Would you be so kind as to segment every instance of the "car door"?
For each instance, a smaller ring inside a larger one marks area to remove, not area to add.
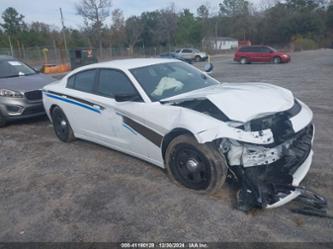
[[[250,57],[252,62],[261,62],[261,51],[260,47],[250,47]]]
[[[181,57],[185,59],[190,60],[194,58],[194,53],[192,49],[183,49],[181,53]]]
[[[76,136],[84,138],[89,140],[98,141],[100,136],[100,132],[99,127],[96,127],[96,124],[99,124],[101,120],[101,116],[100,114],[103,107],[99,105],[94,94],[94,89],[96,81],[97,73],[97,69],[89,69],[75,74],[68,79],[66,87],[66,94],[59,96],[64,100],[61,103],[61,107],[64,111],[74,131]]]
[[[261,48],[260,61],[263,62],[269,62],[273,59],[271,58],[272,56],[272,50],[270,48],[266,47],[261,47],[260,50]]]
[[[98,73],[98,77],[95,92],[99,97],[99,104],[104,107],[101,113],[101,122],[99,125],[100,129],[103,130],[104,141],[108,141],[111,146],[131,154],[135,154],[137,156],[145,158],[147,157],[147,148],[144,143],[145,143],[132,126],[135,121],[133,121],[133,116],[140,116],[140,110],[143,110],[145,103],[131,81],[123,71],[117,69],[101,68]]]

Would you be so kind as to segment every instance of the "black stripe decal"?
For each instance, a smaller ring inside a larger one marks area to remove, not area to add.
[[[89,101],[79,98],[75,97],[60,93],[52,91],[45,91],[48,93],[53,94],[59,96],[63,96],[68,98],[72,100],[78,101],[79,102],[93,107],[94,106],[99,106],[101,110],[105,109],[104,107]]]
[[[163,136],[159,134],[147,127],[142,125],[131,119],[125,116],[123,116],[123,122],[127,125],[146,138],[154,144],[159,147],[160,147],[162,142]]]

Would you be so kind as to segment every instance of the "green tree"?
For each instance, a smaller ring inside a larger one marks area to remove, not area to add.
[[[8,35],[13,36],[17,35],[20,31],[22,31],[25,25],[24,20],[23,22],[24,16],[18,13],[15,8],[9,7],[3,12],[2,17],[3,21],[5,22],[1,24],[1,25],[5,31]]]
[[[326,23],[327,29],[331,31],[332,33],[333,31],[333,4],[329,6],[327,10],[326,21]]]
[[[201,32],[203,37],[207,37],[211,35],[212,32],[211,31],[209,19],[210,12],[209,14],[209,8],[205,5],[200,5],[197,9],[197,11],[198,19],[201,25]]]
[[[154,46],[159,43],[159,31],[158,29],[159,21],[161,17],[160,11],[155,10],[157,11],[147,12],[143,12],[141,15],[141,19],[143,26],[143,30],[141,36],[144,46],[149,47]]]
[[[19,51],[19,57],[21,54],[21,45],[19,39],[19,34],[24,30],[25,26],[25,24],[23,20],[24,16],[18,13],[15,8],[9,7],[3,12],[2,17],[4,23],[0,24],[5,31],[5,32],[8,36],[10,45],[12,52],[10,53],[14,54],[13,53],[12,47],[13,49],[12,39],[16,41],[16,46],[18,47]]]
[[[126,21],[126,29],[127,43],[129,47],[129,51],[130,55],[133,55],[134,51],[134,46],[141,40],[141,36],[143,32],[144,26],[144,25],[140,17],[136,16],[130,16]]]
[[[177,21],[177,15],[175,11],[175,7],[172,3],[170,6],[161,10],[160,11],[160,18],[158,21],[157,29],[158,29],[157,35],[159,40],[159,44],[162,45],[168,45],[169,47],[169,51],[171,45],[175,45],[176,41]]]
[[[202,37],[201,30],[200,22],[194,17],[193,13],[191,13],[189,9],[184,9],[182,13],[179,14],[178,18],[177,27],[176,38],[177,44],[188,45],[196,45],[196,46],[201,44]]]
[[[124,45],[124,44],[126,41],[126,34],[125,19],[123,15],[123,12],[119,9],[114,9],[112,12],[112,18],[111,33],[111,37],[112,45],[118,47]]]
[[[106,19],[110,14],[111,0],[81,0],[79,4],[75,5],[76,10],[77,14],[83,17],[86,26],[86,30],[87,34],[90,34],[92,39],[97,40],[97,43],[100,49],[100,53],[102,53],[102,43],[103,45],[102,36],[103,26]]]
[[[222,4],[221,2],[219,5],[219,10],[221,15],[232,16],[238,16],[249,15],[250,11],[250,4],[248,1],[244,0],[224,0]]]

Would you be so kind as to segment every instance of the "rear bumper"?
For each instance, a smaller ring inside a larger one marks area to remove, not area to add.
[[[45,115],[45,111],[43,105],[42,100],[34,101],[28,101],[27,99],[23,98],[16,98],[18,99],[10,98],[2,98],[0,104],[0,111],[3,117],[6,121],[11,121],[29,118]]]

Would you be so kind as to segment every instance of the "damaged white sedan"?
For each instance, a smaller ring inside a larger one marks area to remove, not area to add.
[[[59,81],[46,86],[43,91],[44,106],[59,139],[65,142],[78,138],[94,142],[142,159],[166,169],[171,179],[175,182],[193,190],[203,193],[212,193],[218,191],[225,182],[227,174],[231,174],[237,178],[241,187],[238,198],[239,209],[246,210],[256,207],[266,208],[279,206],[297,197],[300,193],[297,187],[308,172],[312,159],[312,144],[314,132],[311,110],[288,90],[270,84],[258,83],[222,84],[207,74],[186,63],[170,59],[130,59],[113,61],[89,65],[75,70]]]

